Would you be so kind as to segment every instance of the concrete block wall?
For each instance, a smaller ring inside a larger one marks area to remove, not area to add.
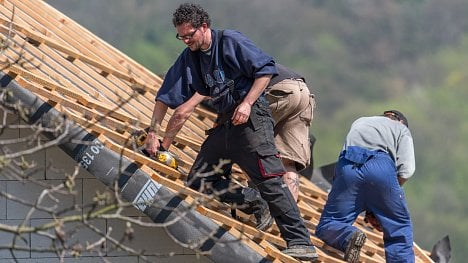
[[[32,180],[21,179],[15,175],[14,171],[7,168],[0,168],[0,199],[0,224],[15,226],[22,224],[29,226],[38,226],[52,221],[51,214],[39,209],[31,210],[31,206],[22,204],[7,195],[15,196],[29,203],[34,203],[47,185],[58,185],[63,183],[65,176],[73,174],[77,164],[56,146],[27,156],[26,161],[35,163],[35,169],[28,169],[27,177]],[[134,234],[132,240],[122,242],[126,245],[138,251],[143,250],[150,262],[185,262],[199,262],[204,263],[211,262],[207,257],[195,255],[194,251],[180,246],[170,239],[162,228],[140,226],[133,224]],[[60,258],[50,252],[42,252],[34,251],[34,248],[50,246],[50,239],[38,234],[24,234],[19,238],[9,233],[0,230],[0,248],[10,245],[14,240],[17,246],[23,246],[30,249],[11,253],[6,249],[0,249],[0,263],[7,262],[19,262],[23,263],[38,262],[49,263],[60,262]],[[58,210],[69,208],[76,204],[80,205],[89,203],[98,191],[102,193],[109,190],[91,174],[80,168],[75,184],[76,195],[64,195],[56,194],[53,198],[45,197],[41,205],[46,208],[54,208]],[[113,262],[132,263],[148,262],[115,248],[108,242],[106,247],[102,249],[102,256],[95,253],[84,253],[79,257],[67,256],[64,261],[75,263]],[[23,143],[8,146],[6,139],[15,139],[30,135],[32,131],[28,129],[3,129],[0,134],[0,143],[4,142],[0,147],[3,151],[7,147],[13,152],[26,149],[32,149],[34,145]],[[91,230],[73,223],[65,225],[65,229],[74,231],[73,237],[67,241],[69,245],[77,241],[84,244],[98,241],[102,237]],[[127,223],[120,220],[107,220],[101,219],[92,222],[95,227],[114,238],[120,239]],[[131,207],[124,210],[125,215],[148,221],[147,217],[136,209]],[[21,124],[16,116],[8,114],[7,124]],[[82,212],[71,209],[62,214],[71,215]],[[4,112],[0,110],[0,117],[3,117]],[[53,229],[47,231],[53,234]],[[27,216],[31,220],[24,220]]]

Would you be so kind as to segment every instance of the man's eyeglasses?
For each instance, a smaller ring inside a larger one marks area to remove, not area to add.
[[[192,39],[194,35],[198,30],[198,27],[197,29],[193,31],[193,32],[183,36],[180,36],[177,32],[176,37],[179,40],[188,40]]]

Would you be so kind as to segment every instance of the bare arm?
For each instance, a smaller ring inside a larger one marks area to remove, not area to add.
[[[162,142],[162,146],[166,149],[169,149],[170,145],[171,145],[173,140],[177,134],[183,126],[186,121],[190,116],[194,110],[197,105],[203,101],[207,97],[196,92],[189,100],[177,107],[170,119],[167,126],[165,135]]]
[[[150,128],[146,144],[146,150],[150,155],[154,155],[157,151],[159,147],[159,142],[157,138],[157,133],[158,135],[161,125],[161,124],[167,112],[168,106],[163,103],[159,101],[156,101],[153,112]]]
[[[403,177],[398,177],[398,181],[400,186],[404,186],[402,185],[409,179],[401,178]]]
[[[236,109],[233,115],[232,120],[233,125],[239,125],[247,122],[249,118],[251,111],[252,106],[263,92],[267,86],[272,76],[273,75],[266,75],[255,79],[255,80],[250,90],[244,99]]]

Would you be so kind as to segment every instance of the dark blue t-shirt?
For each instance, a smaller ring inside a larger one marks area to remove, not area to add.
[[[171,67],[168,71],[161,86],[156,95],[156,99],[166,104],[169,108],[174,109],[188,100],[195,93],[195,89],[192,87],[193,83],[200,83],[203,81],[199,78],[202,76],[198,73],[192,73],[192,71],[197,68],[191,66],[194,62],[194,56],[190,50],[186,48]]]
[[[254,45],[253,42],[241,33],[233,30],[224,30],[222,37],[222,44],[218,45],[219,36],[220,30],[212,30],[212,46],[208,54],[200,51],[193,52],[186,48],[169,70],[159,91],[156,98],[170,107],[175,108],[190,98],[196,91],[203,95],[221,98],[220,103],[215,106],[218,113],[222,112],[235,105],[228,105],[243,99],[250,89],[255,79],[265,75],[277,75],[277,70],[273,58]],[[230,95],[234,94],[234,102],[225,98]],[[230,92],[223,92],[230,86]]]

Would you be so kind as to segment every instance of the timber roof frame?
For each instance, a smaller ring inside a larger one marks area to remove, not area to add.
[[[11,77],[23,87],[35,94],[82,127],[98,135],[105,142],[105,146],[139,163],[142,170],[151,175],[154,180],[178,193],[188,201],[202,195],[184,186],[185,173],[165,166],[132,150],[128,143],[134,132],[146,128],[150,124],[155,94],[164,80],[45,2],[38,0],[0,0],[0,7],[0,64],[3,72]],[[267,232],[258,231],[248,223],[242,223],[229,217],[229,206],[217,203],[207,206],[198,206],[197,211],[223,226],[236,236],[244,236],[242,240],[260,254],[277,262],[298,262],[282,253],[277,247],[284,247],[285,243],[280,236],[276,225]],[[202,108],[197,109],[175,139],[174,152],[181,157],[181,169],[187,173],[205,137],[204,131],[212,126],[216,115]],[[313,234],[328,194],[305,178],[301,178],[300,193],[298,205],[309,230]],[[361,252],[361,262],[385,262],[382,234],[371,228],[359,217],[355,225],[367,234],[368,238]],[[312,235],[311,239],[318,251],[320,260],[324,262],[343,262],[340,253],[324,244],[321,240]],[[427,251],[423,250],[415,244],[416,262],[432,262]],[[235,171],[235,178],[241,183],[246,184],[246,179],[238,167]],[[163,124],[164,128],[172,112],[170,110]]]

